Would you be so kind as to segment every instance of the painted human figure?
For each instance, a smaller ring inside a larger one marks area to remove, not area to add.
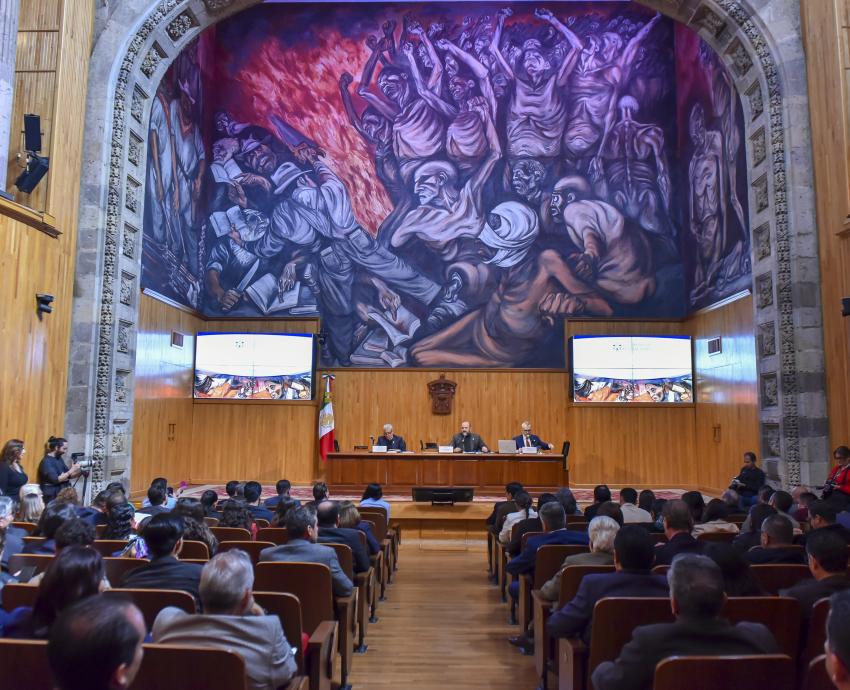
[[[593,198],[590,186],[581,176],[570,176],[557,181],[552,194],[550,213],[557,223],[563,225],[566,236],[578,250],[569,257],[570,270],[576,278],[586,284],[594,298],[601,298],[609,307],[609,313],[620,305],[635,305],[654,293],[656,285],[652,256],[646,236],[638,226],[628,223],[617,209],[606,202]],[[570,303],[575,294],[553,294],[544,305],[545,312],[555,315],[565,315],[573,313],[597,313],[579,305],[582,311],[574,312],[576,305]],[[586,302],[586,296],[581,296],[580,302]]]
[[[513,164],[511,171],[511,186],[513,191],[523,199],[526,203],[537,211],[542,227],[542,232],[548,232],[554,229],[550,212],[550,204],[551,194],[545,185],[546,175],[546,168],[539,160],[528,158],[521,158]]]
[[[539,232],[539,225],[535,211],[520,202],[510,201],[496,205],[478,239],[495,254],[487,262],[501,269],[498,284],[485,305],[467,314],[443,330],[425,338],[411,348],[410,354],[416,365],[431,367],[513,367],[523,365],[550,333],[556,321],[541,308],[551,295],[564,291],[570,296],[558,304],[573,313],[611,314],[610,307],[589,286],[577,277],[557,251],[548,249],[538,253],[533,248]]]
[[[600,152],[600,179],[596,186],[599,196],[610,199],[627,217],[635,221],[648,232],[662,240],[672,257],[677,255],[674,239],[674,229],[669,220],[671,197],[671,186],[665,150],[665,137],[662,129],[656,125],[640,123],[633,118],[639,107],[637,101],[632,96],[623,96],[618,105],[620,116],[606,140],[604,147]]]
[[[564,91],[571,72],[576,64],[581,44],[572,32],[563,33],[573,44],[573,51],[555,68],[544,54],[541,43],[535,39],[527,39],[523,45],[520,69],[513,67],[503,55],[500,46],[505,20],[512,12],[508,9],[499,10],[491,48],[502,70],[515,87],[508,107],[506,124],[507,154],[510,162],[519,158],[526,157],[553,161],[560,154],[561,140],[567,120],[567,104]],[[548,21],[559,30],[566,29],[548,10],[538,9],[534,15]]]
[[[148,135],[149,154],[147,175],[148,205],[145,215],[145,221],[149,228],[149,235],[155,243],[163,247],[168,246],[172,251],[180,245],[180,238],[174,227],[177,213],[174,188],[173,150],[171,142],[171,119],[170,112],[173,102],[170,80],[164,78],[152,103]]]

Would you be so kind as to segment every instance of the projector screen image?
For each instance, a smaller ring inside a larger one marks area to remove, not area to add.
[[[269,400],[310,400],[312,396],[314,371],[314,337],[309,334],[213,333],[198,333],[196,341],[194,387],[194,398],[201,399]]]
[[[574,401],[585,403],[694,403],[691,338],[687,336],[573,336],[572,341],[572,380]]]

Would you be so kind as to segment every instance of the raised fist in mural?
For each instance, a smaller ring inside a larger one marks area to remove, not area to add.
[[[350,73],[346,71],[341,74],[339,79],[339,83],[342,89],[347,89],[352,85],[353,81],[353,77]]]
[[[542,20],[551,22],[554,18],[553,13],[549,10],[545,8],[536,8],[534,11],[534,16]]]
[[[373,35],[368,35],[365,40],[365,44],[374,52],[378,47],[378,38]]]
[[[409,33],[420,38],[424,36],[425,32],[423,27],[419,21],[415,19],[411,19],[407,25],[407,29]]]
[[[444,38],[441,38],[436,41],[436,46],[440,49],[446,51],[450,50],[453,44],[449,40]]]
[[[430,25],[428,32],[428,36],[432,38],[437,35],[445,31],[445,24],[437,22],[435,22]]]
[[[505,19],[513,15],[513,11],[510,7],[506,7],[501,9],[497,12],[497,22],[504,23]]]
[[[394,35],[395,30],[397,25],[395,20],[388,20],[382,23],[382,29],[383,33],[386,38],[391,39]]]

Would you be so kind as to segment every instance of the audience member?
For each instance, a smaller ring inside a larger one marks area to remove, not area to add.
[[[329,500],[329,490],[327,484],[324,482],[315,482],[312,489],[313,500],[307,503],[306,505],[310,505],[315,508],[319,503],[325,500]]]
[[[221,519],[221,514],[217,509],[218,499],[218,495],[213,489],[206,489],[201,495],[200,500],[204,513],[204,517],[208,517],[217,519]]]
[[[175,589],[189,592],[199,603],[199,584],[202,567],[198,564],[179,561],[177,557],[183,545],[184,521],[180,515],[169,513],[161,513],[150,518],[145,525],[143,536],[151,557],[150,563],[130,571],[124,578],[122,586],[126,588],[159,589]]]
[[[370,522],[364,521],[361,516],[355,504],[351,501],[344,501],[339,503],[340,512],[339,517],[339,526],[345,528],[351,528],[356,529],[362,532],[366,535],[368,551],[371,555],[375,555],[381,551],[381,547],[372,531]],[[291,508],[297,507],[293,502]]]
[[[496,502],[490,515],[485,521],[489,531],[495,536],[499,534],[504,520],[509,513],[515,512],[516,508],[514,498],[517,493],[524,490],[522,484],[518,482],[509,482],[505,488],[505,500]]]
[[[347,545],[352,550],[354,574],[365,572],[370,568],[370,560],[366,548],[362,545],[359,530],[351,528],[344,528],[339,526],[339,504],[333,501],[324,501],[318,504],[316,512],[318,528],[317,543],[335,543]]]
[[[140,559],[148,557],[148,549],[144,538],[139,534],[133,532],[135,520],[135,512],[133,507],[120,492],[115,492],[108,501],[109,507],[107,526],[103,534],[104,539],[122,540],[127,542],[126,546],[113,554],[114,556],[136,558]],[[153,518],[148,518],[147,522]]]
[[[315,543],[318,536],[317,516],[305,506],[290,511],[287,517],[288,543],[262,550],[259,561],[306,562],[320,563],[329,567],[332,577],[334,596],[349,596],[352,592],[353,586],[351,581],[341,569],[336,553],[332,548]]]
[[[215,555],[218,549],[218,540],[204,521],[204,510],[199,500],[191,497],[180,497],[172,512],[184,518],[184,528],[183,539],[191,541],[200,541],[207,545],[210,556]]]
[[[608,501],[598,505],[596,512],[596,517],[601,516],[609,517],[614,520],[622,527],[624,523],[624,517],[620,506],[616,503],[612,501]]]
[[[663,576],[652,574],[653,558],[653,541],[648,531],[637,525],[625,525],[618,531],[614,541],[614,560],[615,572],[584,575],[575,597],[562,608],[552,614],[547,623],[547,632],[554,637],[582,637],[587,643],[590,639],[593,610],[599,599],[612,596],[631,597],[649,597],[668,596],[668,584]]]
[[[39,485],[35,484],[26,484],[20,488],[18,499],[17,521],[36,523],[38,522],[45,507]]]
[[[699,534],[710,533],[730,533],[737,534],[739,530],[738,526],[728,520],[729,512],[729,508],[727,504],[719,499],[711,499],[705,507],[702,517],[702,521],[694,526],[692,530],[692,535],[696,538]]]
[[[776,514],[775,508],[765,504],[756,504],[750,510],[751,524],[749,530],[741,532],[732,542],[737,549],[743,553],[756,546],[761,545],[761,526],[766,518]]]
[[[564,569],[571,565],[614,565],[614,540],[620,526],[616,521],[609,517],[603,516],[597,516],[588,524],[589,553],[575,554],[566,557],[557,573],[542,586],[541,593],[544,598],[550,601],[557,601],[560,595],[561,581]]]
[[[664,531],[663,522],[663,510],[664,506],[668,501],[668,499],[661,498],[653,500],[652,510],[650,511],[653,518],[654,527],[654,531],[659,532],[659,533]]]
[[[266,520],[270,523],[274,515],[269,509],[260,505],[262,490],[262,486],[259,482],[253,481],[248,481],[244,487],[244,493],[246,506],[254,519],[262,519]]]
[[[682,500],[671,500],[664,505],[662,514],[664,532],[667,538],[667,543],[657,545],[655,549],[655,565],[669,565],[675,556],[681,553],[701,553],[704,544],[695,539],[691,534],[693,527],[693,515],[691,507]]]
[[[725,594],[729,597],[750,596],[763,596],[767,594],[756,579],[749,564],[742,554],[732,545],[732,544],[719,542],[721,543],[707,543],[704,547],[703,553],[714,561],[719,567],[723,577]]]
[[[95,540],[95,529],[93,526],[79,518],[72,518],[64,522],[57,530],[55,534],[55,551],[58,553],[67,547],[76,546],[92,546]],[[38,585],[45,576],[46,571],[42,571],[28,580],[27,584],[34,585]],[[104,586],[108,588],[109,584],[105,579]]]
[[[651,515],[652,511],[652,506],[656,499],[654,492],[649,489],[644,489],[639,493],[637,506]]]
[[[151,487],[156,486],[161,488],[164,498],[162,504],[166,510],[172,510],[175,506],[178,498],[174,496],[169,488],[167,479],[163,477],[156,477],[151,483]],[[150,499],[150,494],[142,503],[142,512],[149,512],[146,510],[149,506],[153,505]]]
[[[254,573],[250,558],[242,550],[232,550],[214,556],[203,568],[200,581],[200,593],[204,614],[189,614],[176,607],[166,607],[157,615],[152,632],[154,643],[186,645],[233,651],[245,660],[248,686],[251,690],[276,690],[286,684],[296,672],[297,668],[292,646],[286,639],[278,615],[268,615],[254,602],[253,591]]]
[[[837,523],[837,518],[838,510],[836,506],[833,502],[824,500],[819,500],[811,503],[809,507],[810,521],[809,519],[810,531],[800,539],[805,542],[814,531],[825,529],[834,532],[844,538],[850,545],[850,531],[841,525]]]
[[[757,496],[757,503],[770,505],[770,500],[775,490],[770,485],[763,485],[759,490]]]
[[[789,519],[794,530],[800,530],[800,524],[792,514],[793,502],[793,498],[791,494],[785,491],[780,490],[774,492],[770,499],[769,504],[776,509],[779,514],[783,515]]]
[[[522,548],[522,543],[523,535],[527,533],[538,532],[542,532],[544,528],[539,514],[542,506],[549,502],[557,502],[555,496],[551,493],[545,492],[538,497],[537,510],[537,516],[519,520],[511,531],[511,538],[505,549],[509,557],[513,558],[519,554]]]
[[[146,627],[141,611],[129,601],[93,595],[67,607],[56,619],[50,631],[47,647],[48,662],[57,690],[127,690],[132,684],[141,664]]]
[[[380,507],[385,511],[388,524],[390,519],[391,511],[390,503],[383,499],[383,490],[380,484],[376,483],[370,483],[365,489],[360,502],[360,507]]]
[[[814,579],[802,581],[791,587],[780,591],[779,595],[793,597],[799,601],[803,620],[810,620],[814,604],[820,599],[850,588],[850,580],[847,576],[848,556],[847,543],[840,535],[830,530],[816,530],[809,535],[806,544],[809,569]]]
[[[796,504],[792,509],[794,518],[801,524],[809,521],[809,506],[818,499],[817,495],[809,490],[805,490],[798,493],[795,497]],[[798,490],[806,487],[797,487],[792,494]],[[850,525],[843,525],[846,527],[850,527]]]
[[[499,535],[499,542],[506,546],[510,541],[513,525],[523,520],[538,516],[537,513],[532,507],[533,498],[527,492],[523,491],[516,494],[514,501],[517,507],[516,511],[508,514],[506,517]]]
[[[603,661],[592,673],[592,686],[598,690],[651,690],[656,666],[661,660],[673,656],[711,656],[769,654],[778,653],[778,646],[772,634],[764,625],[756,623],[739,623],[734,626],[719,615],[725,600],[723,578],[719,567],[708,557],[696,554],[683,554],[675,558],[668,573],[671,607],[676,622],[650,625],[635,628],[630,642],[625,645],[616,661]]]
[[[681,500],[684,501],[688,506],[692,515],[693,523],[696,524],[702,521],[705,508],[705,501],[701,492],[697,491],[690,491],[682,493]]]
[[[257,528],[252,515],[244,503],[237,501],[229,501],[224,504],[222,512],[222,516],[218,524],[219,527],[234,527],[246,529],[250,532],[253,538],[255,537]]]
[[[90,506],[79,508],[78,513],[79,517],[94,526],[107,524],[107,520],[109,491],[105,490],[95,495]]]
[[[9,558],[13,555],[22,552],[24,547],[24,543],[23,539],[28,533],[22,528],[13,527],[12,523],[14,519],[14,503],[11,497],[0,496],[0,530],[3,536],[3,548],[0,552],[0,573],[8,569]]]
[[[833,453],[833,457],[837,464],[831,471],[823,488],[823,498],[836,506],[837,513],[847,509],[850,504],[850,449],[846,446],[838,446]]]
[[[636,490],[629,487],[621,489],[619,493],[619,502],[623,515],[624,523],[652,523],[651,513],[637,506],[638,494]]]
[[[766,477],[765,473],[756,465],[757,461],[756,454],[752,452],[746,452],[743,457],[744,463],[742,468],[739,473],[732,481],[731,489],[736,491],[740,497],[740,510],[745,511],[757,502],[757,495],[760,489],[765,485]]]
[[[138,513],[151,516],[171,511],[174,508],[166,506],[167,492],[166,494],[167,487],[160,483],[153,483],[147,491],[147,500]]]
[[[767,518],[762,522],[760,538],[761,544],[748,550],[745,555],[747,561],[752,564],[805,564],[805,559],[802,547],[793,545],[794,531],[791,522],[786,514],[777,513]]]
[[[285,499],[276,504],[273,518],[270,523],[270,526],[275,527],[285,527],[286,516],[290,510],[300,507],[300,503],[298,501],[291,499]]]
[[[59,613],[72,604],[101,591],[105,581],[104,563],[100,554],[90,546],[71,546],[61,550],[48,566],[38,587],[33,606],[15,609],[5,627],[5,636],[11,638],[34,639],[46,639],[51,626]]]
[[[291,490],[291,482],[286,479],[281,479],[276,482],[276,495],[265,500],[266,508],[273,509],[280,503],[286,501],[294,501],[300,506],[300,502],[292,498],[290,494]]]
[[[583,512],[579,509],[574,495],[571,489],[564,487],[559,489],[555,494],[555,498],[559,501],[564,508],[567,517],[574,516],[583,516]]]
[[[107,484],[106,489],[110,494],[114,494],[116,492],[120,492],[126,499],[126,489],[121,481],[114,481]]]
[[[6,442],[0,454],[0,495],[8,496],[14,501],[18,500],[19,492],[21,488],[28,484],[29,478],[22,465],[25,452],[24,442],[18,439],[12,439]]]
[[[827,620],[825,649],[826,657],[826,669],[833,684],[840,690],[850,690],[850,591],[841,591],[831,596],[830,603],[830,612]]]
[[[222,500],[219,505],[218,509],[222,511],[223,504],[229,501],[233,500],[237,500],[237,495],[240,484],[240,482],[236,480],[229,480],[225,486],[225,490],[227,498]]]
[[[43,511],[34,535],[44,537],[43,541],[30,542],[24,546],[23,553],[34,554],[45,554],[49,555],[55,553],[55,544],[54,539],[56,531],[65,521],[78,517],[75,509],[72,505],[51,503]]]
[[[584,509],[584,514],[588,521],[592,520],[596,515],[597,510],[601,504],[611,501],[612,496],[609,487],[605,484],[594,486],[593,495],[593,503]]]
[[[727,489],[721,493],[720,499],[726,504],[729,509],[730,514],[737,514],[741,512],[740,505],[740,495],[733,489]]]

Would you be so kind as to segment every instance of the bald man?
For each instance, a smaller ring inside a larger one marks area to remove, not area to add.
[[[461,425],[461,431],[453,436],[451,443],[454,452],[477,452],[488,453],[489,451],[485,441],[477,434],[471,432],[471,427],[469,421],[464,421]]]

